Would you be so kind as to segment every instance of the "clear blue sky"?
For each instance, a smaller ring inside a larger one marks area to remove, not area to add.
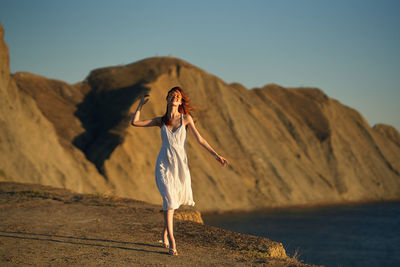
[[[372,126],[376,123],[385,123],[400,128],[400,1],[373,1],[363,0],[325,1],[321,0],[239,1],[130,1],[78,0],[74,1],[38,0],[1,0],[0,5],[0,20],[6,32],[5,39],[9,47],[12,72],[26,71],[74,83],[82,80],[95,68],[131,63],[148,57],[172,55],[187,61],[229,82],[240,82],[248,88],[259,87],[269,83],[276,83],[286,87],[312,86],[322,89],[326,94],[359,111]]]

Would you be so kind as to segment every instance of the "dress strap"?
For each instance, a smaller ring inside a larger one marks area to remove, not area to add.
[[[183,128],[185,126],[183,120],[183,112],[181,115],[181,124]]]

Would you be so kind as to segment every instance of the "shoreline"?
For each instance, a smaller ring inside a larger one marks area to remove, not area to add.
[[[400,198],[397,199],[392,199],[378,200],[374,199],[368,200],[346,201],[340,202],[323,202],[304,204],[297,204],[278,206],[265,207],[250,209],[236,209],[224,211],[200,211],[201,216],[222,215],[247,213],[260,212],[274,211],[283,210],[281,211],[299,208],[300,209],[328,208],[341,207],[361,205],[375,204],[388,203],[400,203]]]
[[[400,240],[398,226],[400,222],[400,201],[381,201],[377,202],[350,203],[343,205],[320,206],[313,208],[274,209],[258,212],[222,214],[203,216],[205,223],[229,230],[261,237],[268,237],[282,243],[287,254],[292,255],[298,254],[300,259],[307,263],[322,264],[329,266],[365,266],[369,263],[373,266],[400,266],[400,256],[393,252]]]

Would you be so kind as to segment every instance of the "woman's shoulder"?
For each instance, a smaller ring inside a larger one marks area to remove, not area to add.
[[[192,116],[188,113],[187,114],[183,114],[183,117],[184,121],[190,122],[188,121],[193,120]]]
[[[158,117],[154,117],[153,120],[156,124],[157,126],[162,127],[162,117],[164,116],[160,116]]]
[[[188,113],[189,114],[183,114],[183,119],[184,123],[186,126],[190,123],[194,121],[193,120],[192,116]]]

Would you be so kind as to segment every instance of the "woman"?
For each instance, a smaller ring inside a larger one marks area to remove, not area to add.
[[[180,87],[174,87],[168,93],[166,98],[167,102],[167,108],[164,116],[146,120],[140,120],[140,112],[144,104],[146,104],[148,95],[142,96],[136,111],[131,121],[132,126],[146,127],[159,126],[161,130],[162,146],[158,155],[155,169],[156,183],[161,195],[163,199],[164,223],[164,228],[162,234],[162,242],[165,248],[169,248],[169,254],[174,255],[178,255],[176,248],[176,244],[173,233],[173,218],[174,210],[179,208],[181,204],[194,205],[191,184],[190,172],[189,172],[185,147],[187,129],[190,129],[198,142],[208,151],[214,156],[217,161],[224,167],[228,164],[227,160],[215,152],[205,139],[201,137],[195,126],[192,118],[188,111],[195,108],[189,105],[190,99],[186,96]]]

